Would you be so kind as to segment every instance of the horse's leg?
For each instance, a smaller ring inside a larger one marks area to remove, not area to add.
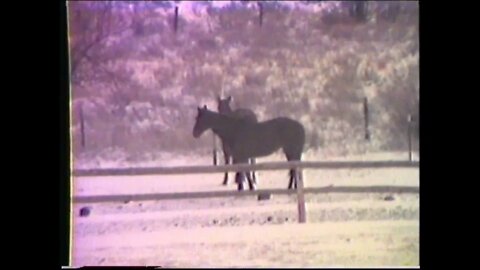
[[[230,163],[230,156],[228,154],[224,153],[225,163],[225,165],[229,165]],[[224,178],[223,185],[228,185],[228,172],[225,172]]]
[[[244,190],[245,172],[243,171],[237,171],[236,176],[236,180],[235,180],[238,185],[238,188],[237,188],[239,191]],[[239,159],[233,158],[233,164],[237,164],[246,163],[248,164],[248,159],[242,160],[244,159]],[[249,182],[250,184],[250,181]]]
[[[295,178],[293,182],[293,188],[296,189],[297,189],[298,179],[299,175],[297,175],[301,172],[297,169],[295,169]]]
[[[235,179],[235,180],[238,185],[238,186],[237,190],[240,191],[244,190],[244,176],[243,172],[236,172]]]
[[[297,182],[298,178],[297,169],[290,169],[289,173],[290,177],[288,188],[289,189],[296,189],[297,187]],[[284,150],[284,152],[286,156],[288,161],[296,160],[299,161],[301,160],[301,153],[299,154],[292,154]],[[300,173],[302,173],[301,171],[300,169]]]
[[[251,172],[253,180],[254,183],[257,184],[258,184],[255,172],[253,169]],[[250,161],[250,163],[253,164],[251,165],[256,164],[256,162],[255,158],[251,158]]]
[[[253,179],[252,178],[250,173],[245,174],[247,175],[247,176],[249,187],[250,190],[254,190],[256,189],[256,185]]]
[[[296,173],[295,169],[290,169],[289,172],[289,180],[288,189],[293,189],[294,184],[296,177]],[[285,156],[286,154],[287,161],[291,161],[292,159],[291,155],[286,151],[284,149]]]
[[[291,189],[296,188],[296,171],[295,169],[291,169],[289,172],[290,177],[289,182],[288,189]]]
[[[256,188],[256,182],[254,178],[253,179],[254,173],[253,171],[248,171],[246,174],[247,177],[250,190],[255,190]]]

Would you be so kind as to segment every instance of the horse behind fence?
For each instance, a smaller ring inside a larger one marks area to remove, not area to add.
[[[299,122],[286,117],[275,118],[267,121],[254,123],[241,119],[211,111],[205,106],[202,108],[199,107],[192,135],[196,138],[200,137],[206,130],[211,129],[215,134],[219,136],[228,147],[233,158],[233,164],[248,163],[248,159],[258,157],[267,156],[280,149],[282,149],[288,161],[296,160],[300,161],[305,142],[305,131],[303,125]],[[289,189],[296,188],[297,179],[298,179],[297,169],[290,169],[290,181],[288,187]],[[236,181],[238,185],[238,190],[242,190],[246,172],[236,172]],[[251,178],[247,175],[249,186],[251,190],[255,189],[255,184]]]
[[[258,122],[257,118],[255,114],[252,110],[239,108],[233,111],[230,104],[233,98],[230,96],[224,99],[218,96],[217,99],[218,108],[218,112],[235,118],[242,119],[251,123],[255,123]],[[231,159],[232,159],[231,151],[228,145],[222,139],[222,151],[224,155],[225,166],[232,163]],[[255,184],[257,184],[257,178],[254,171],[252,171],[250,176]],[[228,185],[228,172],[225,172],[224,180],[222,185]],[[251,158],[250,161],[251,164],[255,164],[255,158]]]

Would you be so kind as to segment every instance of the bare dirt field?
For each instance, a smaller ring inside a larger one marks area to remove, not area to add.
[[[72,251],[72,265],[156,265],[166,267],[314,267],[337,266],[419,266],[419,194],[394,194],[366,193],[356,194],[331,193],[327,194],[306,194],[307,224],[297,224],[297,207],[295,195],[273,195],[270,200],[258,201],[256,197],[168,200],[112,203],[73,204]],[[233,184],[226,186],[221,185],[223,174],[140,176],[136,177],[83,177],[73,179],[73,196],[111,194],[162,193],[225,190],[236,190]],[[308,170],[304,172],[305,186],[400,185],[419,186],[419,169],[405,169],[343,170]],[[286,188],[288,183],[286,171],[258,171],[259,188]],[[394,155],[384,156],[378,155],[364,160],[399,160]],[[91,214],[81,218],[78,213],[82,207],[90,207]]]

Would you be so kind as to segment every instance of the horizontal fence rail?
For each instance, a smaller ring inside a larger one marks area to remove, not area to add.
[[[253,196],[263,194],[273,194],[288,195],[297,194],[297,190],[279,189],[262,189],[264,190],[246,191],[239,192],[237,191],[220,191],[198,192],[165,193],[138,194],[134,195],[109,195],[87,196],[80,196],[72,198],[74,203],[93,203],[116,202],[141,201],[156,200],[183,199],[213,198],[216,197],[234,197]],[[304,193],[387,193],[419,193],[419,187],[409,186],[329,186],[327,187],[319,187],[303,188]]]
[[[269,162],[253,164],[242,164],[215,166],[188,166],[166,167],[129,168],[115,168],[93,169],[78,169],[73,171],[73,176],[79,177],[88,176],[121,176],[144,175],[158,175],[181,174],[194,174],[217,173],[244,171],[252,171],[273,170],[299,168],[302,169],[310,168],[319,169],[357,169],[380,168],[414,168],[419,167],[419,161],[291,161],[289,162]]]

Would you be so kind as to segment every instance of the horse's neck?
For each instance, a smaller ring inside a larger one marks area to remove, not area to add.
[[[236,127],[237,124],[235,119],[231,119],[218,114],[212,114],[213,121],[212,122],[212,128],[213,132],[223,138],[232,138],[235,133]]]
[[[234,112],[233,111],[231,107],[229,106],[228,106],[224,109],[224,113],[226,114],[230,114]]]

